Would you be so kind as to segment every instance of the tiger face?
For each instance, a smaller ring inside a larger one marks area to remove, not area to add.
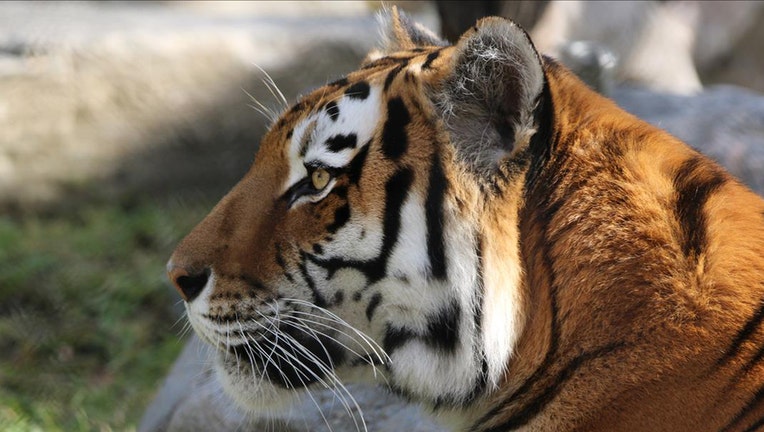
[[[758,424],[764,392],[764,301],[764,202],[712,162],[664,132],[634,118],[589,89],[555,61],[538,55],[526,33],[507,19],[483,18],[452,47],[393,9],[387,48],[369,55],[358,70],[305,96],[276,122],[263,139],[251,170],[180,244],[168,263],[168,274],[185,301],[191,326],[217,353],[217,375],[231,397],[253,413],[280,409],[313,387],[334,389],[346,408],[353,402],[343,383],[372,380],[451,418],[453,427],[477,431],[534,430],[734,430]]]

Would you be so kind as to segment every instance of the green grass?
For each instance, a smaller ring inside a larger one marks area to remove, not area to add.
[[[169,288],[164,275],[164,265],[177,241],[204,216],[209,206],[190,208],[179,205],[158,205],[146,203],[125,208],[96,204],[63,216],[36,216],[20,218],[0,218],[0,431],[88,431],[135,430],[141,415],[182,346],[180,335],[183,322],[178,323],[178,296]]]

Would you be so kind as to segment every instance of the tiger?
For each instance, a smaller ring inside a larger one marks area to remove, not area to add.
[[[183,299],[190,324],[202,340],[214,348],[216,377],[236,404],[252,416],[286,409],[313,389],[332,388],[346,407],[354,408],[346,383],[371,382],[422,406],[454,431],[752,431],[764,428],[764,200],[721,167],[672,135],[631,115],[584,84],[555,59],[539,54],[526,32],[510,20],[491,16],[480,20],[451,45],[395,8],[384,12],[385,44],[367,55],[358,70],[308,93],[277,118],[263,137],[250,170],[178,245],[167,264],[168,276]]]

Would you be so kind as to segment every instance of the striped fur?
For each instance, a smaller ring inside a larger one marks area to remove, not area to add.
[[[182,242],[167,267],[186,302],[190,322],[203,339],[219,348],[218,373],[226,388],[243,407],[258,412],[277,410],[312,387],[333,387],[342,401],[353,404],[341,382],[372,380],[430,408],[457,430],[748,431],[764,426],[764,202],[716,164],[663,131],[640,121],[590,90],[554,60],[539,57],[525,33],[508,20],[484,19],[450,47],[394,10],[391,15],[391,47],[369,56],[359,70],[306,96],[280,118],[264,138],[252,169]],[[326,170],[332,179],[318,191],[310,183],[315,170]]]

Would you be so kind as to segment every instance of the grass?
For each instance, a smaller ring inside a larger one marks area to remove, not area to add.
[[[103,204],[93,204],[76,212],[57,216],[36,216],[20,218],[0,218],[0,431],[86,431],[135,430],[143,412],[181,348],[178,296],[169,288],[164,275],[164,265],[177,241],[205,215],[209,205],[191,209],[180,204],[168,205],[143,203],[126,208]]]

